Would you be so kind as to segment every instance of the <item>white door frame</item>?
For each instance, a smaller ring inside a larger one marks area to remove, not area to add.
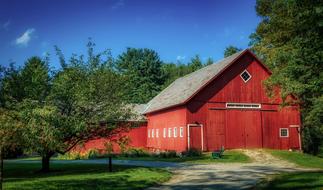
[[[190,127],[201,127],[201,148],[202,152],[204,149],[204,145],[203,132],[203,124],[187,124],[187,144],[188,142],[187,147],[189,151],[190,147]]]

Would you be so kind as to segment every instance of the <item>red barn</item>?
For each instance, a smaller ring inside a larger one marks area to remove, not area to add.
[[[286,149],[300,149],[301,145],[299,132],[300,124],[300,114],[298,105],[281,108],[280,105],[282,101],[277,95],[275,99],[270,99],[266,94],[263,83],[271,74],[270,70],[249,50],[244,50],[228,57],[214,64],[205,67],[197,71],[176,80],[148,103],[144,113],[147,119],[147,148],[154,150],[169,150],[184,151],[190,148],[194,148],[206,151],[212,151],[223,146],[227,149],[242,148],[263,148]]]

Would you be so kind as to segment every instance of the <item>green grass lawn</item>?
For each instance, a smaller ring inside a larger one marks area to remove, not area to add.
[[[73,163],[69,164],[62,164],[52,163],[51,168],[52,172],[46,174],[37,172],[40,168],[40,163],[11,163],[5,162],[4,167],[5,174],[4,175],[4,190],[59,190],[57,189],[71,190],[75,189],[79,190],[102,189],[124,190],[129,189],[141,189],[166,181],[171,178],[171,173],[165,170],[159,169],[138,167],[120,166],[114,166],[114,172],[111,173],[107,172],[107,165],[101,164],[77,164]]]
[[[323,189],[323,171],[319,172],[310,172],[290,173],[282,174],[274,176],[263,181],[257,185],[254,189],[264,190],[281,189],[285,190],[290,189],[310,189],[314,190],[315,189],[319,190]]]
[[[265,150],[267,151],[272,154],[272,155],[277,157],[291,162],[303,167],[315,168],[319,169],[323,169],[323,158],[318,157],[307,154],[302,153],[298,152],[294,152],[279,150]]]
[[[235,150],[227,150],[229,151],[225,151],[223,157],[219,159],[213,159],[210,152],[206,153],[204,153],[200,156],[196,157],[180,157],[170,158],[150,157],[117,157],[113,159],[130,160],[134,160],[153,161],[157,161],[176,162],[180,162],[193,163],[200,164],[221,163],[246,163],[251,162],[251,159],[246,155],[239,151]]]

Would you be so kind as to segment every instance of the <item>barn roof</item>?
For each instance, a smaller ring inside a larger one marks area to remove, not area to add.
[[[250,52],[253,55],[247,48],[246,50],[240,51],[217,62],[208,66],[202,68],[198,70],[183,77],[179,78],[172,83],[160,93],[147,103],[147,106],[143,113],[145,114],[157,111],[174,106],[183,104],[196,94],[199,90],[207,84],[215,77],[228,67],[232,63],[242,55],[246,52]]]

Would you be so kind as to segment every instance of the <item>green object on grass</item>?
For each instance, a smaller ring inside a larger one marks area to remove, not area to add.
[[[214,159],[218,159],[222,157],[225,150],[223,145],[220,150],[212,152],[212,158]]]

